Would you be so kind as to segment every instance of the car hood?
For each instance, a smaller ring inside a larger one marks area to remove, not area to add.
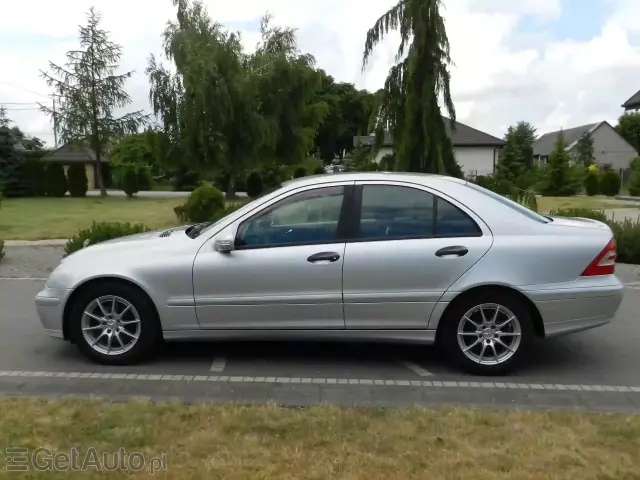
[[[160,238],[170,238],[171,236],[180,234],[184,235],[184,231],[188,228],[188,225],[178,227],[152,231],[120,237],[95,244],[95,246],[102,245],[110,245],[143,241],[152,240]],[[90,244],[86,246],[91,246]]]
[[[70,258],[76,260],[80,257],[86,255],[106,253],[112,251],[116,251],[120,252],[123,248],[127,251],[153,248],[154,247],[167,246],[171,243],[183,242],[189,239],[184,232],[189,227],[187,225],[179,227],[152,231],[120,237],[104,241],[94,244],[87,243],[84,247],[68,256],[63,259],[63,262]]]

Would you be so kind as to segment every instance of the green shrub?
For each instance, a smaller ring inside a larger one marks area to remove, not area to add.
[[[632,196],[640,196],[640,171],[636,170],[634,170],[628,185],[629,194]]]
[[[248,177],[246,182],[247,192],[247,196],[254,198],[258,196],[262,193],[263,189],[262,177],[258,171],[252,171]]]
[[[537,199],[534,193],[529,191],[517,191],[517,193],[507,195],[507,198],[524,206],[535,212],[539,211],[538,210]]]
[[[614,196],[620,193],[621,181],[620,176],[617,172],[610,170],[606,170],[602,172],[599,180],[600,186],[600,192],[605,195],[610,196]]]
[[[622,221],[616,221],[613,219],[607,222],[612,229],[616,240],[617,261],[624,263],[636,264],[640,264],[640,219],[633,220],[626,218]]]
[[[562,209],[552,210],[548,213],[551,215],[566,217],[578,217],[587,218],[603,222],[608,223],[608,219],[605,212],[602,210],[597,210],[585,208],[566,208]]]
[[[517,195],[518,190],[515,187],[515,186],[508,181],[504,179],[499,179],[493,176],[488,176],[480,175],[475,178],[474,182],[480,186],[487,189],[504,196],[513,195]]]
[[[41,197],[46,195],[46,164],[38,158],[25,158],[22,163],[22,173],[23,179],[26,189],[26,196],[32,196]]]
[[[45,185],[46,195],[52,197],[64,197],[68,189],[66,175],[62,164],[54,162],[47,162],[45,168]]]
[[[224,196],[220,190],[210,184],[203,184],[194,190],[189,196],[184,206],[184,216],[186,220],[197,223],[201,222],[210,221],[221,217],[225,210],[225,200]]]
[[[5,255],[4,250],[4,241],[2,240],[0,240],[0,260],[2,260],[3,259]]]
[[[299,166],[295,168],[293,176],[295,178],[301,178],[307,176],[307,171],[305,167],[303,166]]]
[[[118,165],[115,169],[118,187],[123,190],[128,197],[131,197],[140,191],[146,189],[150,189],[151,181],[150,174],[150,170],[147,165],[132,163]]]
[[[101,242],[121,237],[149,231],[151,229],[140,223],[136,224],[113,222],[93,222],[91,227],[79,230],[73,237],[71,237],[65,246],[65,256],[69,255],[74,252],[90,245],[94,245]]]
[[[313,172],[314,175],[321,175],[326,174],[326,172],[323,166],[317,166]]]
[[[88,184],[85,165],[81,164],[71,164],[67,170],[68,186],[71,197],[85,197],[88,189]]]
[[[597,172],[589,171],[585,178],[585,191],[588,196],[593,196],[599,193],[599,176]]]

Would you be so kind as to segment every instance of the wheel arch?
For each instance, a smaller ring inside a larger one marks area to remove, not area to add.
[[[443,312],[436,328],[436,342],[444,324],[447,320],[448,313],[452,311],[455,306],[470,296],[486,292],[495,292],[512,295],[517,298],[525,304],[530,312],[534,330],[536,337],[543,338],[545,337],[544,323],[540,312],[532,300],[523,293],[515,288],[503,285],[491,284],[476,286],[459,293],[446,307]]]
[[[139,284],[129,279],[115,276],[105,276],[101,277],[95,277],[87,280],[76,286],[66,301],[63,312],[63,338],[70,341],[71,337],[69,333],[70,313],[74,303],[81,294],[90,288],[103,283],[118,283],[132,287],[137,290],[148,299],[154,310],[156,316],[156,320],[160,323],[159,312],[153,300],[146,290]],[[160,328],[160,335],[162,335],[162,329]]]

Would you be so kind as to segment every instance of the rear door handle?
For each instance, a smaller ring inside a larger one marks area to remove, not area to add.
[[[340,259],[340,255],[336,252],[320,252],[315,254],[308,257],[307,260],[308,262],[313,263],[322,261],[335,262]]]
[[[458,257],[464,256],[468,253],[468,249],[463,246],[449,246],[440,249],[434,254],[439,257],[448,256],[460,256]]]

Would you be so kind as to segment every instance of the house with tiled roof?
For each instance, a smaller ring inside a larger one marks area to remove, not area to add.
[[[498,160],[498,151],[506,144],[503,140],[459,122],[454,122],[454,128],[451,128],[451,119],[444,117],[447,133],[452,143],[455,157],[464,174],[470,176],[493,174]],[[394,149],[393,135],[389,132],[385,132],[383,142],[374,160],[379,163],[384,156],[393,153]],[[354,146],[359,145],[366,148],[372,146],[376,135],[372,135],[354,137]]]
[[[607,121],[594,123],[547,133],[538,138],[534,145],[534,159],[542,163],[546,163],[554,149],[559,133],[563,134],[566,145],[565,149],[577,158],[577,145],[580,138],[589,132],[593,138],[594,148],[594,163],[601,166],[607,165],[618,171],[628,169],[631,161],[639,153],[624,138],[619,135]]]

